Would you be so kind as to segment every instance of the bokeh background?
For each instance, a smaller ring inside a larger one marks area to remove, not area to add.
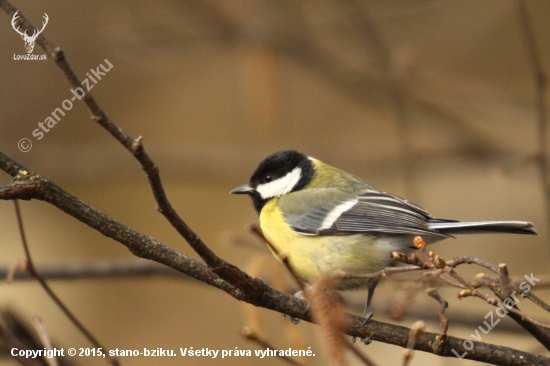
[[[294,289],[262,244],[247,232],[246,225],[257,220],[248,198],[229,195],[229,190],[247,181],[259,161],[276,150],[293,148],[362,177],[381,190],[402,196],[427,208],[436,217],[464,220],[511,219],[533,221],[541,236],[462,236],[430,247],[444,258],[470,254],[495,264],[507,262],[512,277],[533,273],[541,279],[549,273],[548,218],[539,162],[541,143],[535,72],[515,1],[438,0],[336,1],[186,0],[188,1],[12,1],[29,20],[39,27],[45,12],[50,20],[43,34],[63,51],[80,78],[107,59],[114,66],[91,92],[110,117],[132,137],[143,136],[146,148],[159,166],[169,198],[187,223],[223,258],[289,292]],[[157,211],[146,179],[134,159],[91,119],[83,103],[78,103],[39,141],[30,134],[61,103],[72,96],[69,85],[53,61],[14,61],[13,54],[25,54],[23,42],[10,26],[10,18],[2,12],[0,19],[0,150],[110,216],[193,257],[197,257]],[[294,327],[273,312],[243,304],[218,290],[185,278],[153,276],[147,277],[51,281],[51,286],[106,347],[113,349],[167,348],[256,349],[239,335],[239,328],[250,324],[277,348],[312,348],[318,356],[300,361],[312,365],[329,365],[314,326],[303,322]],[[21,203],[31,251],[37,264],[77,263],[98,260],[133,259],[125,247],[101,235],[46,203],[34,201]],[[91,347],[34,281],[0,284],[0,307],[14,311],[27,323],[33,315],[41,315],[54,342],[63,347]],[[374,301],[375,318],[407,326],[419,319],[426,321],[428,331],[438,332],[438,304],[420,289],[389,283],[378,288]],[[449,302],[450,335],[469,338],[491,308],[478,299],[456,299],[456,288],[439,290]],[[24,259],[12,202],[0,202],[1,265],[9,267]],[[550,2],[530,0],[526,3],[540,63],[548,71],[550,43]],[[547,351],[511,320],[505,319],[481,340],[547,355]],[[279,359],[235,358],[176,358],[153,359],[153,364],[228,365],[283,364]],[[401,364],[403,349],[375,342],[367,347],[356,345],[381,365]],[[472,365],[476,363],[416,352],[412,365]],[[519,306],[540,321],[549,322],[549,316],[525,300]],[[366,293],[346,294],[351,312],[359,313]],[[122,358],[122,365],[151,365],[151,358]],[[22,137],[32,140],[32,150],[23,154],[16,145]],[[484,270],[470,266],[459,271],[468,278]],[[104,360],[76,359],[79,364],[102,365]],[[535,294],[549,301],[550,293],[540,285]],[[391,317],[404,308],[408,311],[399,321]],[[419,294],[404,306],[400,305],[411,292]],[[0,365],[16,364],[9,358],[1,358]],[[37,44],[33,54],[45,53]],[[359,364],[351,355],[349,364]]]

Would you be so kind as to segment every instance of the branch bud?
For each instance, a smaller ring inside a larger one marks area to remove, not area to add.
[[[396,261],[404,263],[408,263],[408,258],[406,254],[399,252],[392,252],[391,254],[391,258]]]
[[[473,296],[472,295],[472,291],[468,289],[463,289],[465,290],[460,291],[458,295],[458,298],[461,299],[465,297]]]
[[[425,324],[423,321],[419,320],[418,320],[411,326],[410,333],[410,337],[411,337],[416,340],[418,340],[418,339],[423,332],[425,328]]]
[[[479,280],[484,279],[487,275],[484,273],[478,273],[474,278],[474,280]]]
[[[446,261],[443,259],[438,255],[436,255],[435,258],[435,265],[439,268],[441,269],[446,267]]]
[[[420,236],[416,236],[414,239],[414,246],[418,249],[423,249],[426,245],[425,241]]]

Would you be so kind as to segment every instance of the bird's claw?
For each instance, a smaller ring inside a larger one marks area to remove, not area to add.
[[[361,342],[365,345],[367,345],[371,344],[373,339],[374,333],[374,331],[370,336],[363,338],[361,338]]]
[[[374,334],[374,331],[370,336],[366,337],[360,338],[360,340],[364,345],[368,345],[372,343],[373,338]],[[353,342],[351,343],[355,343],[357,338],[358,337],[354,336],[351,341]]]
[[[365,326],[369,320],[373,317],[374,313],[368,307],[365,309],[364,316],[363,314],[364,319],[362,325],[363,326]],[[373,332],[370,336],[361,338],[360,339],[363,344],[368,345],[372,342],[374,333]],[[351,341],[354,343],[356,342],[356,336],[354,336]]]
[[[300,299],[305,300],[307,301],[304,296],[302,291],[300,291],[292,295]],[[300,319],[291,316],[290,319],[291,322],[296,325],[297,324],[300,322]],[[309,309],[310,305],[308,301],[307,307],[302,314],[302,315],[306,313]],[[282,316],[283,320],[284,319],[286,318],[286,314],[283,313]]]

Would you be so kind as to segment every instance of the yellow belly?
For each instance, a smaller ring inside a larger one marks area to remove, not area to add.
[[[391,265],[390,255],[391,251],[403,249],[399,240],[388,240],[388,238],[377,238],[373,235],[361,234],[342,236],[325,236],[305,235],[295,232],[286,224],[283,216],[277,205],[277,197],[267,203],[263,208],[260,215],[261,227],[265,236],[276,249],[287,257],[291,266],[298,276],[305,281],[310,283],[322,274],[331,275],[337,270],[358,274],[374,272]],[[349,280],[339,283],[338,287],[342,289],[357,287],[366,285],[366,280]]]

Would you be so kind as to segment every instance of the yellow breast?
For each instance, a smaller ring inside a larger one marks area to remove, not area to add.
[[[260,222],[264,235],[280,254],[284,254],[288,259],[291,266],[298,276],[305,281],[310,283],[321,274],[331,274],[336,270],[341,270],[350,273],[370,273],[390,265],[390,253],[398,248],[393,241],[382,238],[375,239],[372,235],[359,234],[343,236],[321,236],[300,234],[291,229],[286,223],[282,213],[277,205],[278,198],[274,198],[265,205],[260,214]],[[366,285],[365,279],[352,281],[348,280],[337,285],[340,289],[352,288]]]
[[[277,206],[278,198],[274,198],[265,205],[262,210],[260,216],[260,222],[262,230],[266,238],[277,250],[281,254],[287,257],[292,268],[301,279],[307,281],[319,276],[319,271],[312,255],[315,250],[315,244],[317,237],[305,236],[293,231],[286,223],[281,211]],[[273,253],[278,260],[280,259]]]

